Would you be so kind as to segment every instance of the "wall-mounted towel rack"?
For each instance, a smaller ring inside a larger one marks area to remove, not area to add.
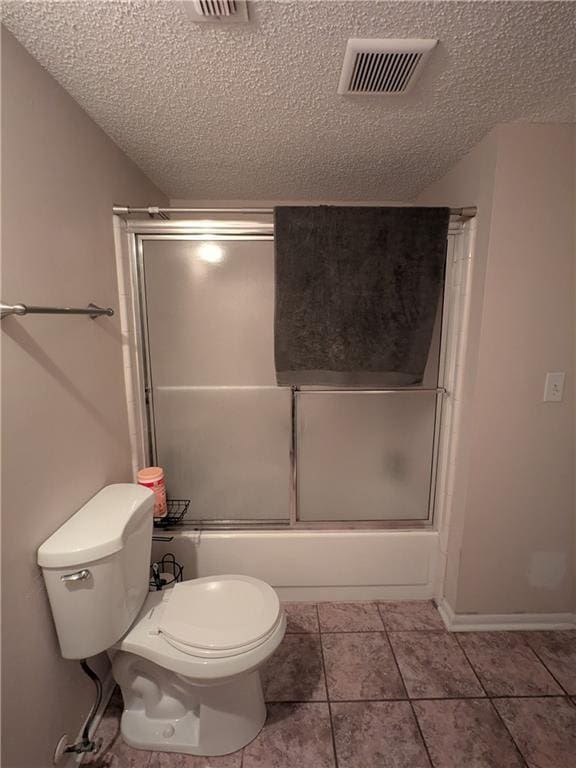
[[[30,314],[86,315],[93,319],[102,315],[111,316],[115,315],[113,308],[103,308],[91,303],[86,308],[58,307],[34,306],[22,304],[17,304],[11,305],[0,303],[0,319],[12,315],[24,316]]]

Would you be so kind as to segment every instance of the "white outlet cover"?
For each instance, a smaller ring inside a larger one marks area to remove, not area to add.
[[[543,401],[548,402],[558,402],[562,401],[564,388],[565,376],[565,372],[549,372],[546,376]]]

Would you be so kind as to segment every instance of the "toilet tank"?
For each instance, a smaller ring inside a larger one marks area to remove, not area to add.
[[[38,564],[42,569],[63,658],[83,659],[106,650],[121,638],[133,622],[147,596],[153,524],[154,492],[137,485],[125,483],[107,486],[101,490],[45,541],[38,550]]]

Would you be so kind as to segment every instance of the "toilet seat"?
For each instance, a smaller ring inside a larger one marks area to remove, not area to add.
[[[168,636],[159,629],[164,624],[163,617],[177,589],[203,580],[199,579],[189,582],[184,582],[171,589],[150,592],[138,617],[122,639],[109,649],[109,654],[113,659],[117,652],[122,651],[147,659],[164,668],[185,676],[192,682],[203,685],[210,684],[218,684],[237,675],[245,673],[260,666],[275,650],[284,636],[286,627],[286,617],[278,602],[278,617],[267,633],[257,640],[247,645],[229,648],[219,652],[180,643],[176,640],[168,640]],[[229,576],[228,579],[243,579],[249,577]],[[206,581],[217,581],[225,577],[215,577]],[[185,608],[190,613],[190,601]],[[271,589],[273,596],[277,599],[275,592]]]
[[[207,577],[177,584],[172,589],[158,624],[158,631],[165,641],[182,652],[202,658],[223,658],[239,654],[253,649],[265,642],[275,630],[282,617],[278,597],[269,585],[252,577],[236,575],[224,575],[216,577]]]
[[[163,638],[169,645],[183,653],[188,655],[205,659],[210,659],[227,658],[240,655],[257,648],[266,642],[274,633],[281,621],[280,615],[277,621],[266,635],[258,640],[246,645],[240,646],[235,648],[218,651],[214,651],[183,644],[178,641],[163,635]]]

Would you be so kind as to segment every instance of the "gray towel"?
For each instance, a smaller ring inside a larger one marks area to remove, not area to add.
[[[425,368],[443,280],[449,217],[449,208],[353,207],[293,207],[275,207],[275,361],[278,383],[283,386],[314,385],[351,387],[372,386],[403,386],[421,383]]]

